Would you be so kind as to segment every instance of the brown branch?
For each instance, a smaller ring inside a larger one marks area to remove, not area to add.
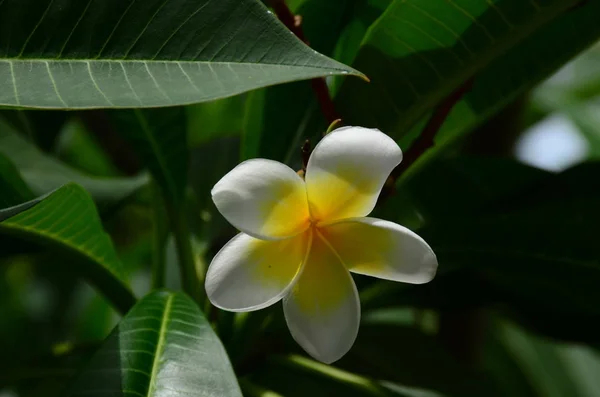
[[[431,117],[418,138],[404,155],[402,163],[392,171],[391,176],[394,181],[412,165],[425,151],[434,146],[434,140],[437,133],[441,128],[444,122],[454,107],[471,88],[472,84],[472,80],[468,80],[466,83],[459,87],[443,100],[434,111]]]
[[[435,109],[429,120],[418,137],[413,144],[404,154],[402,162],[392,171],[383,188],[378,201],[378,206],[390,196],[394,193],[395,185],[396,181],[411,165],[415,163],[420,156],[435,144],[435,137],[453,108],[472,87],[472,78],[454,91],[439,104]]]
[[[307,44],[309,44],[303,32],[301,25],[301,18],[293,14],[285,2],[285,0],[270,0],[269,3],[282,23],[300,39]],[[337,113],[324,78],[316,78],[311,81],[312,88],[316,95],[322,112],[327,122],[330,123],[340,118]]]

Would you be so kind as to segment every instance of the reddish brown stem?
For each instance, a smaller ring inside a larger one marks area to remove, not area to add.
[[[436,107],[431,117],[416,140],[410,148],[404,153],[403,160],[391,173],[387,180],[379,197],[378,205],[380,205],[394,193],[395,185],[396,180],[413,164],[414,164],[421,155],[435,144],[434,140],[437,133],[441,128],[444,122],[454,107],[460,100],[471,88],[472,84],[472,80],[468,80],[467,82],[455,90]]]
[[[305,37],[300,23],[301,19],[296,17],[291,11],[284,0],[270,0],[270,4],[281,22],[301,40],[307,44],[309,44]],[[336,112],[334,104],[332,100],[326,83],[324,78],[317,78],[312,80],[312,86],[320,105],[321,110],[327,122],[330,123],[340,118]]]
[[[291,31],[302,41],[307,42],[304,35],[300,24],[296,22],[296,18],[287,5],[284,0],[270,0],[270,4],[271,6],[282,23]]]
[[[470,80],[454,91],[439,104],[434,111],[431,117],[419,136],[407,152],[405,152],[402,163],[393,170],[390,176],[394,181],[412,165],[425,151],[434,146],[434,140],[437,133],[440,129],[451,111],[464,95],[471,89],[472,81]]]

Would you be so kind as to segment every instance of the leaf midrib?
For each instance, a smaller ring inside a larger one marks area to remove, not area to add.
[[[263,66],[290,67],[304,69],[318,69],[338,71],[357,76],[363,76],[363,74],[356,70],[349,67],[345,68],[328,66],[312,65],[300,65],[284,63],[248,62],[203,61],[183,60],[126,59],[116,59],[74,58],[0,58],[0,62],[6,62],[10,64],[18,62],[23,62],[58,63],[64,62],[81,63],[141,63],[145,64],[149,63],[164,64],[203,64],[217,66],[221,65],[228,66],[234,65],[249,66]]]
[[[550,6],[540,9],[528,23],[519,25],[520,28],[510,31],[496,40],[496,45],[487,46],[485,50],[478,52],[475,57],[465,61],[466,67],[457,68],[454,77],[446,77],[436,90],[422,96],[425,100],[417,102],[417,106],[405,112],[405,116],[396,127],[397,130],[407,129],[414,125],[426,111],[435,106],[440,99],[448,95],[458,87],[470,79],[486,67],[494,60],[507,52],[522,40],[542,26],[559,16],[563,12],[580,2],[580,0],[569,0],[565,1],[556,1]],[[359,47],[366,46],[374,33],[384,22],[395,7],[389,6],[384,12],[368,29]]]
[[[171,310],[172,302],[174,295],[170,294],[167,298],[161,322],[159,333],[159,337],[156,348],[152,366],[151,377],[150,377],[148,390],[146,396],[148,397],[152,397],[155,390],[156,389],[155,380],[160,362],[161,357],[164,351],[165,346],[166,330],[168,323],[169,317]]]

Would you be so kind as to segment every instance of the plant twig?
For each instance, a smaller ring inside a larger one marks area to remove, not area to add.
[[[303,32],[301,25],[301,18],[293,14],[284,0],[270,0],[269,3],[282,23],[300,39],[307,44],[309,44]],[[324,78],[316,78],[311,81],[312,88],[316,95],[322,112],[327,122],[331,123],[340,118],[337,113]]]
[[[159,289],[165,287],[166,255],[166,245],[168,234],[168,230],[166,218],[165,204],[156,181],[153,180],[151,184],[152,194],[153,231],[152,234],[152,289]]]
[[[435,137],[453,108],[472,87],[472,80],[470,79],[454,91],[439,104],[435,109],[429,120],[418,137],[413,144],[404,154],[402,162],[393,170],[384,187],[381,197],[381,201],[393,193],[395,182],[408,168],[416,162],[419,157],[435,144]]]
[[[194,299],[198,304],[200,308],[204,308],[205,296],[203,273],[202,275],[197,272],[194,254],[190,239],[190,234],[188,229],[185,211],[168,206],[167,208],[171,224],[172,231],[175,239],[175,245],[180,265],[181,277],[184,291]]]
[[[442,101],[434,111],[428,122],[415,142],[405,154],[402,163],[393,170],[391,175],[396,179],[407,169],[428,149],[434,146],[434,140],[437,133],[441,128],[451,111],[460,100],[470,89],[472,85],[472,81],[470,80],[458,88]]]

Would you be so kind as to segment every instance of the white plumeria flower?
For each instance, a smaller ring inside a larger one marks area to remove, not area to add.
[[[360,319],[360,305],[357,290],[349,271],[385,279],[410,283],[426,283],[434,277],[437,267],[437,258],[425,241],[407,228],[388,221],[365,217],[373,210],[380,192],[389,174],[402,160],[402,151],[392,139],[378,130],[358,127],[338,128],[324,137],[314,150],[309,160],[304,181],[294,170],[279,162],[263,159],[254,159],[243,162],[222,178],[212,189],[212,198],[221,214],[241,232],[226,244],[212,260],[206,278],[206,291],[211,302],[221,309],[240,312],[262,309],[283,299],[285,317],[292,336],[313,358],[330,364],[342,357],[352,346],[357,336]]]

